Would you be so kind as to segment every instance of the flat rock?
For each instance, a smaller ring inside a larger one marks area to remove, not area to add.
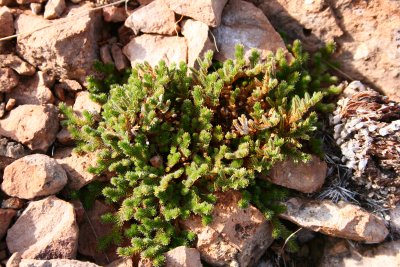
[[[224,7],[229,0],[194,0],[190,1],[184,0],[163,0],[168,6],[172,10],[176,13],[182,15],[190,17],[198,21],[200,21],[212,27],[216,27],[220,25],[221,21],[221,15]]]
[[[276,184],[305,193],[311,193],[315,192],[321,188],[324,183],[326,176],[327,170],[327,166],[326,162],[321,160],[316,156],[313,155],[310,161],[306,162],[307,163],[301,162],[296,163],[290,158],[275,164],[266,176],[262,177],[275,184]]]
[[[182,22],[182,33],[185,38],[187,42],[188,48],[188,66],[193,67],[197,66],[197,59],[203,57],[204,53],[210,50],[215,51],[215,46],[209,38],[209,29],[208,25],[202,22],[189,19]]]
[[[197,249],[181,246],[173,249],[165,253],[166,260],[165,265],[167,267],[176,267],[180,266],[191,267],[201,267],[203,266],[200,260],[200,254],[198,250]]]
[[[45,7],[44,16],[45,19],[55,19],[61,17],[66,7],[65,0],[49,0],[46,5]]]
[[[58,111],[56,107],[50,104],[41,106],[35,105],[22,105],[17,107],[10,111],[6,117],[0,120],[0,135],[8,137],[25,145],[32,150],[46,151],[55,140],[59,128],[58,117]]]
[[[100,266],[90,262],[86,261],[71,260],[65,259],[40,260],[26,259],[22,259],[19,266],[22,267],[100,267]]]
[[[22,258],[29,259],[37,259],[41,260],[54,259],[71,259],[75,258],[78,244],[78,227],[75,219],[75,215],[73,205],[65,201],[59,199],[54,196],[50,196],[42,200],[31,202],[13,226],[8,231],[6,240],[8,249],[11,253],[20,252]]]
[[[105,21],[108,22],[114,22],[114,23],[118,22],[122,22],[126,20],[128,16],[126,12],[125,7],[121,7],[111,6],[109,7],[104,7],[103,10],[103,16]]]
[[[389,233],[386,227],[384,220],[364,210],[358,206],[352,204],[341,202],[336,204],[331,201],[326,200],[322,201],[309,201],[298,198],[292,198],[286,202],[287,211],[279,216],[282,218],[288,220],[305,228],[332,236],[350,239],[367,243],[379,243],[383,241]]]
[[[155,33],[167,35],[172,35],[177,34],[177,25],[175,22],[175,15],[173,11],[161,0],[156,0],[147,5],[135,10],[127,19],[125,22],[125,26],[131,28],[136,36],[139,32],[148,33]]]
[[[28,63],[24,61],[16,55],[12,54],[0,54],[0,67],[3,68],[11,68],[21,75],[28,76],[34,75],[36,71],[35,67]]]
[[[40,154],[32,154],[16,160],[5,168],[1,188],[7,195],[27,199],[31,199],[42,196],[46,196],[58,193],[67,183],[68,178],[63,168],[58,164],[56,160],[46,155]]]
[[[7,94],[7,99],[11,98],[15,99],[18,105],[30,104],[35,105],[50,104],[54,103],[54,97],[50,89],[46,84],[45,74],[40,71],[30,78],[25,79],[24,81],[20,82],[18,86],[11,91],[11,92]]]
[[[161,59],[165,61],[167,65],[174,63],[178,64],[183,61],[183,62],[187,62],[187,47],[185,39],[186,38],[174,36],[162,36],[146,34],[133,38],[123,49],[124,54],[125,54],[131,62],[132,67],[137,63],[142,63],[146,61],[152,66],[157,66]]]
[[[0,68],[0,93],[4,93],[9,92],[18,85],[19,79],[17,75],[15,73],[11,68]]]
[[[202,259],[212,265],[221,266],[255,266],[261,257],[273,241],[272,234],[272,225],[266,221],[264,216],[261,212],[251,205],[244,209],[239,208],[238,203],[241,197],[240,193],[231,191],[222,194],[218,194],[218,200],[212,213],[213,219],[212,223],[204,227],[200,218],[196,216],[191,216],[188,220],[182,221],[182,225],[187,229],[196,233],[198,237],[196,247],[200,253]]]
[[[224,9],[222,16],[222,22],[220,26],[213,30],[216,40],[219,52],[215,56],[216,60],[223,61],[230,58],[233,59],[235,54],[235,47],[238,43],[244,46],[247,56],[252,48],[258,49],[261,53],[262,58],[265,58],[270,51],[274,52],[279,48],[285,49],[285,45],[279,34],[275,30],[262,11],[251,3],[240,0],[231,0]]]
[[[9,8],[8,8],[4,6],[0,8],[0,38],[10,36],[14,34],[15,33],[13,16]]]
[[[31,31],[32,28],[47,27],[29,35],[17,37],[17,51],[24,59],[44,72],[59,79],[72,79],[77,80],[83,83],[88,75],[94,73],[93,68],[93,61],[98,60],[97,49],[97,41],[99,40],[102,27],[102,16],[100,10],[94,11],[89,11],[89,5],[83,5],[85,6],[75,7],[70,10],[67,17],[61,18],[57,20],[49,21],[39,16],[25,14],[21,14],[15,21],[15,25],[18,33]],[[71,15],[79,13],[80,17],[69,18]]]
[[[11,209],[5,209],[1,208],[0,211],[0,240],[5,236],[14,216],[15,216],[17,212],[15,210]]]

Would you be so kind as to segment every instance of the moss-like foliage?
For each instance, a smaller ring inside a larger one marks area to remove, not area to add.
[[[204,60],[199,61],[199,70],[189,70],[185,64],[167,66],[163,61],[154,68],[145,63],[136,65],[128,78],[109,79],[106,86],[91,78],[90,90],[94,99],[104,104],[101,116],[94,116],[86,112],[83,117],[78,117],[64,105],[60,107],[68,119],[64,122],[77,142],[77,150],[81,152],[96,152],[98,156],[97,166],[90,167],[90,171],[97,174],[107,172],[113,175],[110,185],[102,190],[107,201],[115,203],[119,211],[103,216],[105,221],[115,223],[114,233],[104,241],[120,243],[125,239],[130,240],[130,245],[119,248],[118,253],[125,256],[140,253],[142,257],[151,259],[156,267],[162,265],[164,260],[163,252],[180,245],[187,245],[196,238],[195,234],[181,230],[177,222],[194,214],[202,217],[204,225],[211,222],[216,191],[240,190],[243,196],[239,204],[244,207],[251,203],[261,210],[275,227],[274,237],[289,235],[276,217],[284,208],[276,202],[286,196],[284,191],[258,178],[258,174],[265,173],[277,162],[289,156],[296,160],[307,160],[310,156],[304,152],[303,146],[316,130],[317,116],[314,108],[327,108],[321,101],[325,96],[339,91],[334,87],[324,87],[337,79],[326,74],[321,62],[313,61],[315,73],[308,72],[308,55],[302,51],[300,43],[296,42],[289,49],[293,56],[282,49],[262,62],[256,50],[246,60],[242,46],[237,46],[236,59],[213,65],[211,52],[206,54]]]

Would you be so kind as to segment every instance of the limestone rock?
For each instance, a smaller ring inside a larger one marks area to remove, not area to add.
[[[74,79],[83,83],[88,75],[93,73],[93,62],[98,59],[97,50],[97,42],[100,37],[100,32],[102,28],[102,20],[101,11],[88,11],[89,6],[85,5],[71,9],[67,16],[56,21],[49,21],[41,17],[32,15],[22,14],[17,18],[15,22],[17,33],[32,31],[32,28],[48,27],[28,35],[21,36],[17,38],[17,51],[27,61],[40,69],[45,73],[54,76],[58,79]],[[78,17],[69,18],[70,16],[77,13],[82,14]]]
[[[90,99],[90,93],[87,91],[82,91],[77,93],[75,102],[73,106],[73,109],[77,115],[81,116],[83,111],[85,110],[93,114],[100,114],[101,110],[101,105],[97,103]]]
[[[156,0],[147,5],[135,10],[128,18],[125,23],[125,26],[131,28],[136,36],[139,32],[148,33],[155,33],[167,35],[173,35],[177,33],[176,25],[175,20],[175,15],[173,11],[161,0]]]
[[[115,66],[118,71],[121,71],[127,68],[129,64],[128,60],[127,59],[123,53],[122,50],[118,44],[112,44],[111,48],[111,52]]]
[[[176,13],[182,15],[187,16],[199,21],[203,22],[212,27],[216,27],[220,25],[222,12],[228,0],[195,0],[191,1],[181,0],[164,0],[168,7]]]
[[[11,90],[17,86],[19,81],[18,77],[11,68],[0,68],[0,93],[10,92]]]
[[[5,118],[0,120],[0,135],[8,137],[25,145],[33,150],[46,151],[54,141],[59,128],[58,117],[58,112],[56,107],[50,104],[41,106],[33,105],[22,105],[10,111],[10,112]]]
[[[6,242],[11,253],[18,252],[22,252],[22,258],[29,259],[70,259],[75,258],[78,244],[78,229],[75,218],[74,210],[73,206],[69,203],[59,199],[54,196],[50,196],[42,200],[31,202],[13,226],[8,231]]]
[[[2,209],[4,208],[0,209],[0,240],[4,237],[10,225],[13,218],[16,214],[16,211],[11,209]]]
[[[126,12],[125,7],[121,7],[111,6],[109,7],[104,7],[103,10],[103,16],[105,21],[108,22],[112,22],[116,23],[117,22],[121,22],[126,20],[128,16]]]
[[[35,74],[36,70],[35,67],[24,61],[16,55],[12,54],[0,54],[0,67],[3,68],[11,68],[15,70],[18,74],[26,76],[30,76],[34,74]]]
[[[150,65],[154,66],[158,64],[160,60],[164,60],[168,66],[172,63],[178,64],[182,61],[187,63],[187,46],[184,38],[175,36],[162,36],[145,34],[138,37],[132,39],[123,49],[124,54],[126,55],[131,62],[132,67],[137,63],[141,63],[147,61]]]
[[[200,253],[195,249],[182,246],[180,246],[165,253],[166,261],[165,266],[168,267],[179,267],[177,266],[186,267],[202,267],[203,265],[201,264],[200,257]]]
[[[327,164],[316,156],[313,155],[311,160],[306,163],[300,162],[296,163],[290,158],[275,164],[266,176],[262,176],[271,182],[279,185],[305,193],[311,193],[315,192],[323,186],[326,177],[327,169]]]
[[[188,64],[191,68],[197,66],[197,59],[203,57],[204,53],[210,50],[214,51],[215,47],[213,43],[209,38],[208,34],[210,28],[204,23],[190,19],[188,19],[182,23],[182,33],[185,38],[187,42],[188,48]]]
[[[213,31],[219,51],[215,56],[217,60],[223,61],[229,58],[234,58],[235,52],[235,45],[239,43],[243,45],[247,56],[253,47],[261,52],[261,57],[265,58],[270,50],[274,52],[279,48],[285,48],[285,44],[278,33],[275,30],[261,10],[256,7],[252,4],[241,0],[233,0],[228,3],[223,12],[221,25]]]
[[[39,71],[33,77],[19,83],[17,87],[9,93],[7,94],[7,98],[11,98],[15,99],[18,105],[30,104],[34,105],[51,104],[54,102],[54,96],[49,88],[46,84],[46,79],[43,72]]]
[[[270,223],[266,221],[264,215],[254,207],[250,206],[245,209],[240,209],[237,203],[240,199],[240,194],[236,192],[231,191],[218,195],[218,200],[212,213],[213,219],[212,223],[207,226],[203,226],[199,217],[193,216],[182,222],[183,227],[194,232],[198,235],[197,247],[203,260],[207,261],[209,264],[219,266],[255,266],[258,261],[273,241],[272,234],[272,227]]]
[[[15,31],[13,23],[13,16],[9,8],[8,8],[4,6],[0,8],[0,38],[9,36],[13,35]]]
[[[26,259],[22,259],[19,266],[22,267],[74,267],[100,267],[100,266],[90,262],[86,261],[71,260],[65,259],[40,260]]]
[[[6,138],[0,138],[0,170],[4,169],[6,166],[10,164],[15,160],[24,156],[28,154],[28,152],[21,144],[11,141]]]
[[[287,211],[279,216],[303,227],[332,236],[350,239],[367,243],[379,243],[383,241],[388,234],[388,229],[386,228],[384,220],[374,215],[369,213],[358,206],[352,204],[341,202],[337,204],[327,200],[321,201],[309,201],[298,198],[292,198],[286,202]]]
[[[65,0],[49,0],[46,5],[45,7],[44,16],[45,19],[55,19],[60,17],[63,13],[66,7]]]
[[[58,164],[56,160],[42,154],[34,154],[26,156],[15,161],[6,167],[4,171],[3,182],[1,185],[1,189],[8,195],[25,199],[32,199],[41,196],[46,196],[58,193],[67,183],[67,176],[63,168]]]

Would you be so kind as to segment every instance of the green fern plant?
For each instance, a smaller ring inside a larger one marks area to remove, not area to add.
[[[285,196],[285,190],[258,179],[258,174],[266,172],[278,161],[290,156],[296,160],[306,161],[310,156],[304,152],[304,144],[313,137],[317,122],[316,105],[323,105],[322,98],[334,92],[333,87],[321,87],[322,83],[316,83],[313,74],[307,70],[308,54],[302,51],[300,43],[296,41],[289,49],[293,56],[283,49],[261,61],[258,51],[253,51],[247,60],[242,46],[237,46],[235,59],[224,61],[219,67],[212,62],[213,54],[208,52],[203,60],[199,60],[199,69],[189,71],[185,64],[167,66],[162,60],[154,69],[147,63],[135,65],[128,77],[115,79],[110,76],[106,83],[90,78],[92,98],[103,104],[102,117],[96,117],[85,111],[81,117],[76,116],[70,108],[61,103],[60,108],[66,117],[64,124],[77,142],[77,151],[82,153],[97,151],[97,165],[90,168],[90,172],[97,174],[107,172],[113,175],[109,184],[102,192],[107,201],[119,208],[116,213],[103,215],[104,221],[115,224],[113,234],[102,241],[102,247],[110,242],[119,243],[125,239],[130,240],[130,245],[119,247],[118,254],[125,256],[137,254],[152,261],[155,266],[161,266],[164,261],[163,253],[176,246],[190,245],[196,235],[179,228],[177,222],[186,219],[192,214],[201,216],[204,224],[211,223],[213,206],[216,201],[215,192],[220,191],[237,190],[242,192],[243,197],[239,204],[243,207],[252,204],[259,208],[275,226],[274,237],[286,237],[290,234],[277,219],[277,215],[285,209],[279,203]],[[336,80],[331,77],[322,81],[326,84]],[[325,75],[318,71],[317,76]]]

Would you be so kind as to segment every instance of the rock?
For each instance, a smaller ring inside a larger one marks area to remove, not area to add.
[[[88,172],[87,169],[88,167],[96,164],[96,158],[95,154],[89,154],[79,155],[73,152],[72,153],[72,148],[62,148],[57,150],[54,156],[58,163],[63,167],[67,174],[69,180],[68,183],[68,187],[74,190],[78,190],[87,184],[97,179],[97,176]]]
[[[45,0],[16,0],[17,3],[21,5],[24,5],[32,3],[43,3],[47,1]]]
[[[193,216],[186,220],[181,222],[184,228],[196,233],[198,237],[196,246],[200,253],[202,259],[212,265],[221,266],[254,266],[273,241],[272,234],[272,227],[270,223],[266,221],[264,215],[254,207],[250,206],[245,209],[241,209],[237,204],[241,197],[240,193],[230,191],[222,194],[218,194],[218,200],[212,213],[213,219],[212,223],[204,227],[199,217]]]
[[[0,170],[4,169],[7,165],[11,164],[13,161],[24,156],[28,154],[28,153],[22,145],[18,143],[13,142],[5,138],[0,138]]]
[[[81,116],[83,111],[85,110],[93,114],[100,114],[101,110],[101,105],[95,102],[90,99],[90,93],[87,91],[82,91],[77,93],[75,102],[73,106],[73,109],[77,115]]]
[[[316,156],[313,155],[310,161],[306,163],[300,162],[296,163],[291,159],[287,159],[283,161],[276,163],[269,172],[267,176],[262,176],[262,178],[266,179],[275,184],[276,184],[305,193],[312,193],[317,191],[321,188],[324,183],[326,176],[327,170],[327,166],[326,162],[321,160]]]
[[[123,53],[122,50],[118,44],[113,44],[111,47],[111,52],[115,66],[118,71],[121,71],[127,68],[129,64],[127,59]]]
[[[285,45],[279,34],[275,30],[261,10],[256,7],[252,4],[241,0],[231,0],[225,8],[223,12],[221,25],[213,31],[215,36],[219,52],[215,56],[216,60],[223,61],[230,58],[234,58],[235,54],[235,46],[239,43],[243,45],[247,56],[248,56],[252,48],[258,49],[261,53],[261,57],[265,59],[270,50],[274,52],[279,48],[285,49]]]
[[[180,266],[185,267],[201,267],[203,266],[200,260],[200,253],[195,249],[182,246],[180,246],[165,253],[166,261],[165,266],[168,267],[176,267]]]
[[[400,202],[395,208],[391,209],[389,215],[390,213],[390,226],[393,232],[400,234]]]
[[[13,218],[16,214],[17,213],[15,210],[9,209],[5,209],[1,208],[0,211],[0,240],[4,237],[10,225]]]
[[[33,14],[38,15],[42,12],[42,8],[43,8],[41,4],[39,3],[31,3],[30,6],[31,10]]]
[[[42,154],[34,154],[26,156],[15,161],[5,168],[3,178],[3,183],[1,184],[1,188],[7,195],[27,199],[32,199],[41,196],[46,196],[58,193],[67,183],[67,176],[63,168],[58,164],[56,160]]]
[[[62,144],[65,145],[73,145],[74,143],[74,141],[71,135],[67,129],[66,128],[62,128],[58,133],[56,137],[57,141]]]
[[[15,0],[0,0],[0,6],[10,6],[15,5]]]
[[[78,244],[78,227],[75,219],[74,208],[70,203],[59,199],[54,196],[50,196],[42,200],[30,202],[28,206],[12,227],[8,230],[6,242],[10,252],[21,252],[24,259],[70,259],[75,258]]]
[[[97,249],[98,245],[98,239],[110,233],[113,228],[108,225],[103,224],[100,217],[105,213],[110,212],[114,212],[113,208],[104,204],[100,201],[96,200],[93,206],[90,210],[87,210],[87,216],[84,220],[80,227],[79,244],[78,250],[80,254],[87,256],[92,257],[97,264],[101,265],[105,265],[110,261],[115,260],[119,258],[115,251],[116,251],[116,247],[114,246],[109,247],[105,252],[101,252]]]
[[[106,64],[112,64],[114,63],[111,55],[110,45],[106,44],[107,45],[103,45],[100,49],[100,57],[102,62]]]
[[[11,68],[0,68],[0,93],[10,92],[11,90],[17,86],[19,81],[18,77]]]
[[[185,39],[186,38],[174,36],[162,36],[145,34],[138,37],[133,38],[123,49],[124,54],[126,55],[131,62],[132,67],[137,63],[141,63],[146,61],[152,66],[156,66],[161,60],[165,61],[167,65],[174,63],[178,64],[183,61],[186,62],[187,58],[187,47]]]
[[[200,21],[212,27],[216,27],[220,25],[222,12],[228,0],[195,0],[191,1],[181,0],[164,0],[168,7],[176,13],[179,14],[190,17],[198,21]]]
[[[7,37],[12,35],[15,33],[13,16],[10,9],[4,6],[0,8],[0,38],[5,37]]]
[[[103,10],[103,16],[105,21],[108,22],[114,22],[114,23],[118,22],[122,22],[126,20],[128,16],[125,10],[125,7],[122,7],[110,6],[108,7],[104,7]]]
[[[16,100],[12,98],[11,98],[9,99],[8,99],[5,107],[5,111],[10,111],[14,108],[16,104]]]
[[[298,198],[292,198],[286,202],[287,211],[279,216],[282,218],[288,220],[301,226],[302,227],[326,234],[332,236],[350,239],[367,243],[380,243],[387,237],[388,231],[383,220],[375,215],[369,213],[358,206],[352,204],[341,202],[337,204],[327,200],[321,201],[309,201]]]
[[[74,207],[75,214],[76,216],[76,220],[79,226],[82,223],[85,217],[85,210],[81,201],[79,200],[70,200],[70,202]]]
[[[130,258],[123,258],[116,260],[105,266],[108,267],[134,267],[134,264],[132,259]]]
[[[18,86],[13,90],[7,94],[7,98],[12,98],[16,100],[18,105],[30,104],[35,105],[51,104],[54,103],[54,96],[49,88],[46,84],[46,78],[44,72],[38,71],[33,77],[20,82]]]
[[[19,266],[22,267],[74,267],[100,267],[100,266],[90,262],[86,261],[71,260],[65,259],[40,260],[26,259],[22,259]]]
[[[32,64],[51,76],[55,76],[58,80],[63,79],[73,79],[84,83],[87,76],[94,73],[93,68],[93,62],[98,59],[97,52],[97,41],[99,40],[102,27],[102,20],[101,11],[88,11],[89,6],[86,5],[74,8],[69,12],[67,17],[59,19],[55,22],[44,19],[38,16],[22,14],[17,18],[15,22],[17,33],[32,31],[32,28],[48,27],[28,35],[21,36],[17,38],[17,51],[23,58]],[[69,17],[77,13],[81,14],[78,18],[74,16],[72,24]]]
[[[0,119],[3,118],[3,117],[5,113],[5,103],[3,102],[1,103],[0,104]]]
[[[18,74],[26,76],[30,76],[34,74],[35,74],[36,70],[33,66],[19,58],[17,55],[9,54],[4,55],[0,54],[0,67],[3,68],[9,68],[7,67],[14,69]]]
[[[58,117],[58,111],[56,107],[50,104],[41,106],[33,105],[21,105],[10,111],[8,115],[3,119],[0,120],[0,135],[8,137],[25,145],[32,150],[46,151],[54,141],[59,128]]]
[[[65,91],[69,91],[74,92],[79,91],[83,89],[79,82],[75,81],[76,80],[62,79],[59,84],[56,84],[56,86],[58,86],[65,90]]]
[[[165,0],[156,0],[147,5],[135,10],[127,19],[124,26],[131,28],[136,36],[139,32],[148,33],[155,33],[167,35],[172,35],[177,34],[177,25],[175,21],[175,15],[173,11],[163,2]]]
[[[6,199],[2,201],[1,208],[6,209],[21,209],[23,206],[25,202],[22,199],[14,197],[13,197]]]
[[[11,257],[9,258],[7,262],[6,267],[19,267],[19,265],[21,261],[21,253],[17,252],[18,253],[13,253]]]
[[[185,38],[187,42],[188,48],[188,65],[191,67],[197,67],[197,59],[203,57],[204,53],[210,50],[215,51],[215,46],[210,40],[208,35],[209,27],[204,23],[189,19],[182,22],[182,33]]]
[[[45,7],[44,16],[45,19],[55,19],[61,17],[66,7],[65,1],[63,0],[49,0],[46,5]]]

